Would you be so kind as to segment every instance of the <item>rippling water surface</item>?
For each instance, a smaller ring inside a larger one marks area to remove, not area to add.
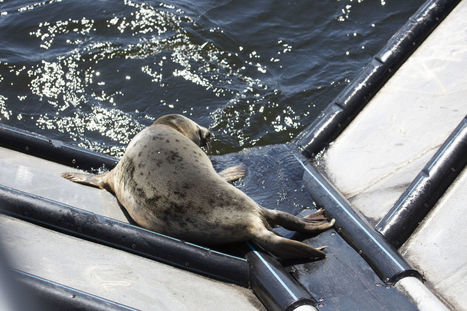
[[[100,152],[120,157],[125,146],[134,135],[162,114],[181,113],[214,130],[215,136],[212,152],[216,154],[235,151],[248,147],[287,142],[297,135],[359,71],[420,5],[422,1],[391,0],[247,1],[152,1],[82,0],[16,1],[0,0],[0,122],[39,133]]]

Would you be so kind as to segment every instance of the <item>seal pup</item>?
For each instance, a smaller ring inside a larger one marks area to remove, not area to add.
[[[75,182],[97,187],[112,192],[134,221],[142,227],[191,242],[210,245],[252,240],[277,257],[284,259],[325,258],[324,247],[314,248],[301,242],[284,238],[275,233],[272,228],[280,225],[288,229],[306,233],[315,233],[334,226],[334,219],[328,222],[324,215],[324,211],[320,210],[305,218],[300,218],[284,212],[263,208],[243,192],[228,182],[244,175],[240,167],[229,168],[220,173],[215,171],[209,158],[200,147],[207,145],[211,135],[210,131],[184,116],[172,114],[163,116],[135,136],[128,145],[123,157],[111,171],[100,175],[81,173],[62,173],[63,177]]]

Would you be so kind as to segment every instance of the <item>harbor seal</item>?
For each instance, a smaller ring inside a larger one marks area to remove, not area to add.
[[[324,247],[314,248],[301,242],[284,238],[275,233],[272,228],[280,225],[288,229],[306,233],[314,233],[333,227],[334,219],[328,222],[322,209],[306,218],[300,218],[284,212],[263,208],[243,192],[228,182],[243,175],[237,166],[219,173],[215,171],[209,158],[200,147],[208,144],[211,132],[183,115],[164,115],[135,136],[128,145],[123,157],[111,171],[100,175],[72,172],[62,174],[63,177],[72,181],[105,189],[113,193],[134,221],[139,225],[148,229],[195,243],[210,245],[252,240],[277,257],[284,259],[325,258]]]

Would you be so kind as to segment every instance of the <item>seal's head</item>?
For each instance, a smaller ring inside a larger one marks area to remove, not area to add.
[[[165,115],[157,119],[153,124],[154,125],[160,124],[169,126],[175,129],[185,136],[191,140],[200,147],[209,146],[209,141],[211,136],[211,132],[206,128],[199,125],[193,121],[188,118],[178,114],[168,114],[170,115]]]

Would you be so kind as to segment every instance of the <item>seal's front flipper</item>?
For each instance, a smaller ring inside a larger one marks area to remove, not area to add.
[[[255,232],[254,239],[255,242],[274,255],[282,259],[304,259],[308,258],[314,260],[322,259],[326,257],[326,255],[322,250],[325,246],[317,248],[313,248],[313,247],[301,242],[284,238],[279,236],[273,232],[268,230],[265,228],[257,232]]]
[[[61,174],[62,177],[72,181],[78,183],[103,189],[105,189],[105,184],[104,186],[103,178],[106,174],[99,175],[95,175],[87,173],[73,172],[66,172]]]
[[[239,179],[245,176],[246,168],[246,166],[242,165],[234,165],[236,166],[229,167],[225,169],[218,173],[223,179],[229,182],[231,182]]]

